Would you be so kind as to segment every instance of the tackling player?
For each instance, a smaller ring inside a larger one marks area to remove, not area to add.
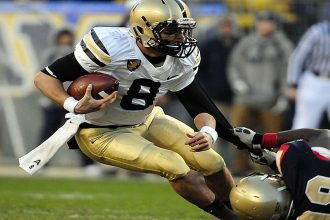
[[[293,212],[289,214],[288,219],[311,220],[311,219],[324,220],[330,219],[330,131],[317,129],[303,129],[284,131],[276,133],[272,133],[258,134],[251,130],[246,128],[235,128],[234,133],[239,137],[241,141],[248,145],[253,150],[265,148],[267,149],[276,148],[280,148],[276,154],[276,160],[272,152],[265,150],[262,156],[257,156],[252,153],[253,160],[260,163],[271,165],[276,161],[276,165],[279,171],[282,175],[286,186],[293,200]]]
[[[182,0],[141,0],[131,9],[129,24],[129,28],[107,27],[95,27],[78,43],[73,53],[59,59],[38,73],[35,79],[35,84],[46,96],[55,101],[69,111],[78,114],[85,114],[86,123],[82,125],[75,137],[80,149],[89,157],[99,162],[135,171],[158,174],[168,179],[170,184],[177,193],[187,200],[213,215],[222,219],[238,219],[225,204],[229,202],[229,192],[235,183],[221,156],[214,151],[211,147],[216,140],[218,135],[215,129],[216,124],[220,136],[230,141],[237,141],[224,124],[220,123],[221,114],[200,87],[195,78],[201,58],[197,45],[197,41],[193,38],[192,33],[196,23],[191,16],[189,9]],[[96,100],[91,97],[92,85],[89,86],[84,97],[79,101],[69,96],[62,86],[63,81],[71,81],[80,76],[93,72],[99,72],[111,75],[120,81],[118,93],[113,93],[104,99]],[[173,118],[164,114],[161,108],[155,106],[158,99],[170,90],[177,95],[194,119],[195,125],[199,130],[195,132],[192,128]],[[204,176],[203,182],[195,176],[196,171]]]

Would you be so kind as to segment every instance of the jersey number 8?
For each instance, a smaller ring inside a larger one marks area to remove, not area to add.
[[[130,110],[143,110],[147,108],[151,105],[152,105],[156,96],[159,91],[159,88],[161,84],[159,82],[155,82],[149,79],[137,79],[135,80],[134,80],[126,95],[124,95],[122,99],[120,104],[123,109]],[[135,99],[142,100],[144,101],[144,105],[141,105],[133,103],[134,98]],[[142,93],[141,90],[142,86],[148,88],[150,92],[146,92]]]

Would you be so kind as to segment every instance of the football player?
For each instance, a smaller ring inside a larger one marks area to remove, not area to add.
[[[311,220],[309,219],[325,220],[330,219],[330,131],[325,129],[303,129],[284,131],[276,133],[269,133],[259,134],[247,128],[234,128],[234,133],[253,150],[265,149],[260,156],[251,153],[253,160],[259,163],[271,165],[275,162],[278,169],[293,200],[293,212],[288,213],[288,219]],[[238,190],[233,194],[233,199],[240,197]],[[280,148],[276,154],[270,151],[271,148]],[[264,209],[264,212],[276,212],[277,210]],[[241,206],[241,212],[245,207]],[[252,212],[247,211],[246,215]],[[265,207],[269,205],[265,203]]]
[[[75,137],[80,149],[89,157],[99,162],[135,171],[158,174],[168,179],[170,184],[177,193],[187,200],[215,216],[224,219],[237,219],[228,207],[229,201],[229,192],[235,183],[221,156],[214,151],[211,147],[216,140],[218,135],[232,142],[239,141],[226,127],[221,118],[221,114],[201,88],[195,78],[201,58],[197,45],[197,41],[191,36],[196,24],[186,4],[180,0],[141,0],[131,9],[129,24],[129,28],[119,27],[95,27],[77,44],[74,52],[59,59],[42,70],[35,76],[35,85],[48,97],[64,107],[68,111],[77,114],[84,114],[87,122],[81,126]],[[66,81],[71,81],[81,76],[92,72],[99,72],[111,75],[118,79],[120,83],[118,91],[100,100],[96,100],[91,97],[92,84],[88,86],[85,96],[80,100],[76,100],[68,95],[61,84]],[[192,116],[198,131],[194,130],[183,123],[165,114],[160,107],[154,107],[158,99],[170,90],[176,94]],[[196,177],[196,171],[203,175],[203,181]]]

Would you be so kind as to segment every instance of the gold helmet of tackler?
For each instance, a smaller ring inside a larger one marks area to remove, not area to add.
[[[163,54],[181,58],[188,57],[194,50],[197,44],[197,40],[193,38],[192,31],[195,27],[196,23],[192,17],[189,9],[183,1],[179,0],[139,0],[133,7],[130,13],[129,25],[131,34],[135,37],[137,41],[141,42],[144,47],[151,47]],[[170,41],[161,39],[161,32],[165,30],[165,29],[174,31],[178,31],[183,34],[183,41]]]
[[[280,220],[285,219],[289,216],[292,209],[292,201],[284,183],[282,178],[278,175],[272,175],[257,173],[251,175],[240,180],[238,184],[231,190],[230,195],[230,202],[233,209],[236,214],[242,219],[247,220]]]

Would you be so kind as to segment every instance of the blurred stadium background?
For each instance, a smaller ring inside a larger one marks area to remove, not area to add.
[[[35,89],[33,83],[33,75],[44,66],[41,62],[44,51],[49,47],[54,31],[63,27],[69,27],[73,29],[78,39],[92,27],[98,25],[117,26],[122,24],[126,12],[125,1],[4,1],[0,1],[0,86],[1,110],[0,119],[1,123],[0,134],[0,164],[15,164],[17,156],[23,155],[37,145],[42,119],[38,99],[40,95]],[[198,27],[196,31],[197,38],[202,42],[208,35],[206,31],[215,24],[221,14],[231,12],[235,15],[238,25],[246,34],[253,24],[257,11],[270,10],[278,14],[281,19],[284,30],[295,44],[307,27],[316,22],[325,18],[330,7],[330,2],[325,0],[248,0],[202,1],[193,0],[188,2],[198,23]],[[80,161],[73,159],[75,152],[65,153],[58,153],[52,163],[63,165],[76,165]]]
[[[0,139],[0,176],[28,176],[19,170],[17,158],[23,155],[38,145],[41,126],[43,122],[40,101],[41,94],[34,89],[33,80],[34,74],[43,67],[43,52],[50,47],[51,41],[55,31],[64,27],[70,27],[75,33],[78,41],[85,32],[98,25],[118,26],[123,24],[127,10],[127,6],[125,0],[109,1],[30,1],[26,0],[16,1],[2,1],[0,3]],[[210,0],[191,0],[186,1],[191,8],[192,12],[198,23],[198,27],[195,34],[200,42],[205,42],[218,20],[219,16],[225,13],[231,13],[235,18],[242,33],[247,34],[252,27],[257,12],[269,10],[277,14],[280,19],[282,28],[291,41],[296,44],[304,31],[313,24],[324,19],[329,19],[330,1],[325,0]],[[81,163],[77,152],[63,148],[55,156],[50,164],[47,176],[64,177],[83,177],[80,167]],[[292,118],[286,117],[283,123],[290,125]],[[6,180],[11,185],[16,181]],[[155,217],[139,219],[159,219]]]

